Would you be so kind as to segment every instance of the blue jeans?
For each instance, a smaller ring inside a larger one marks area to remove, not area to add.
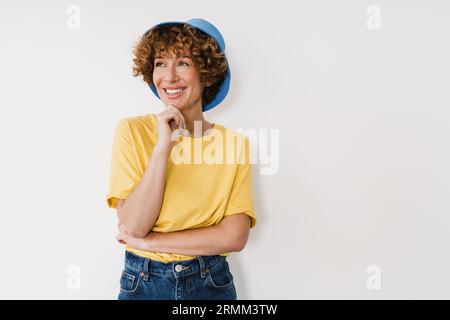
[[[207,300],[211,299],[218,300],[237,300],[237,295],[233,280],[226,257],[218,255],[210,256],[198,256],[194,259],[165,263],[142,257],[125,250],[125,267],[121,274],[119,300]]]

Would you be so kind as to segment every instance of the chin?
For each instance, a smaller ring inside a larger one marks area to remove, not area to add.
[[[185,109],[189,108],[188,107],[188,105],[184,103],[180,104],[182,103],[178,104],[175,104],[175,107],[180,110]]]
[[[180,106],[180,104],[175,102],[168,102],[167,105],[173,104],[171,105],[173,105],[178,109],[182,109],[183,107],[183,105]]]

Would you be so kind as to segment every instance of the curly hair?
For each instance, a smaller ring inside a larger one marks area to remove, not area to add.
[[[169,56],[172,51],[176,57],[180,57],[184,49],[188,49],[191,55],[195,66],[199,72],[201,83],[205,84],[202,96],[202,106],[206,105],[214,99],[226,77],[227,61],[225,54],[221,52],[216,41],[211,37],[202,31],[187,24],[166,24],[148,30],[137,42],[133,50],[134,57],[133,76],[137,76],[142,75],[145,82],[150,85],[154,85],[153,80],[154,59],[157,57],[164,57]]]

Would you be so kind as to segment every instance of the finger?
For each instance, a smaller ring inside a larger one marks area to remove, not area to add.
[[[174,131],[178,128],[177,127],[175,120],[170,120],[169,124],[172,131]]]
[[[173,112],[175,122],[178,129],[180,127],[182,119],[181,121],[181,119],[180,115],[178,111],[174,110],[174,114]]]
[[[183,125],[183,120],[181,115],[178,111],[175,115],[176,123],[176,127],[179,129],[181,129]]]
[[[183,115],[178,110],[178,119],[179,117],[178,128],[180,129],[184,129],[186,126],[186,121],[184,119]]]
[[[180,129],[184,129],[185,127],[186,122],[184,117],[182,113],[177,109],[181,122],[180,123]]]
[[[126,243],[122,238],[120,234],[119,233],[116,237],[116,239],[119,243],[126,244]]]
[[[169,106],[168,104],[168,109],[171,110],[175,111],[179,118],[177,125],[180,129],[185,128],[185,119],[181,112],[175,106],[171,104]]]

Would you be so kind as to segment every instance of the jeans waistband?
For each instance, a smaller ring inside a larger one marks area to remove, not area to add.
[[[193,259],[187,260],[183,260],[166,263],[139,256],[129,251],[125,251],[125,266],[141,274],[143,278],[148,280],[149,274],[165,275],[179,277],[200,272],[202,278],[204,278],[210,267],[221,261],[226,260],[226,256],[217,255],[207,256],[198,256]]]

